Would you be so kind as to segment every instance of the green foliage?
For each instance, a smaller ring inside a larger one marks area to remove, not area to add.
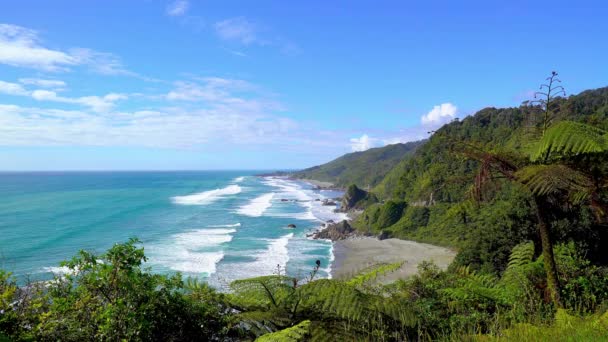
[[[404,209],[407,207],[407,203],[403,201],[390,200],[381,205],[376,205],[368,207],[353,223],[355,227],[362,231],[374,233],[379,233],[384,229],[389,227],[396,223],[402,217]]]
[[[145,259],[143,248],[137,247],[137,239],[123,244],[117,244],[101,256],[82,251],[70,261],[62,263],[70,272],[42,286],[33,285],[19,295],[20,307],[13,309],[19,316],[19,330],[4,331],[19,339],[78,341],[89,340],[128,340],[132,341],[213,339],[223,335],[225,318],[219,303],[207,303],[194,300],[183,293],[183,284],[180,276],[167,277],[149,273],[140,268]]]
[[[575,204],[580,204],[589,198],[593,185],[590,179],[583,173],[573,169],[565,165],[555,164],[550,165],[530,165],[522,168],[515,173],[516,180],[527,186],[533,195],[541,197],[556,195],[567,194],[569,200]]]
[[[303,320],[310,320],[311,340],[324,340],[331,337],[340,339],[351,338],[366,340],[388,335],[403,336],[413,324],[414,319],[409,309],[398,300],[388,301],[381,285],[375,286],[369,283],[378,275],[395,269],[398,265],[386,265],[347,282],[327,279],[320,279],[301,284],[295,280],[277,276],[261,277],[235,282],[232,286],[234,292],[229,295],[231,306],[238,307],[241,312],[234,317],[235,323],[234,328],[243,336],[258,337],[292,327]]]
[[[590,313],[596,311],[602,303],[608,300],[608,269],[594,265],[584,257],[579,248],[572,242],[557,246],[555,253],[560,279],[563,283],[561,294],[565,307],[580,313]]]
[[[530,157],[532,161],[555,159],[560,159],[564,156],[571,156],[580,154],[599,153],[605,152],[608,148],[608,141],[606,138],[606,132],[601,129],[581,123],[569,121],[562,121],[550,127],[536,145]]]
[[[304,341],[308,339],[310,335],[310,320],[306,320],[292,327],[281,330],[276,332],[263,335],[255,340],[261,342],[293,342]]]
[[[383,229],[388,227],[392,225],[398,221],[402,217],[403,210],[406,206],[406,202],[402,201],[388,200],[381,208],[377,220],[374,224],[377,229]]]
[[[546,281],[542,258],[536,258],[533,243],[525,242],[514,247],[502,277],[465,267],[455,267],[449,271],[441,271],[433,264],[424,262],[419,265],[419,275],[387,285],[376,283],[378,277],[401,268],[402,263],[378,265],[346,281],[327,279],[308,279],[303,281],[279,275],[266,276],[232,282],[230,293],[219,294],[205,283],[191,278],[183,282],[179,276],[169,277],[152,274],[140,268],[145,256],[135,240],[116,245],[102,256],[83,252],[65,264],[72,272],[45,284],[32,284],[24,291],[18,288],[7,273],[0,272],[0,288],[3,307],[0,316],[0,339],[77,341],[84,340],[150,340],[303,341],[376,341],[381,340],[492,339],[496,336],[533,337],[557,336],[553,332],[574,333],[579,337],[597,337],[608,322],[608,316],[596,314],[586,318],[578,318],[558,310],[554,320],[554,308],[546,302]],[[608,279],[606,269],[593,265],[583,257],[574,243],[556,246],[556,258],[563,282],[562,297],[568,309],[578,313],[601,312],[601,303],[608,303]]]
[[[361,188],[372,187],[382,181],[385,176],[397,163],[410,157],[418,147],[422,145],[424,141],[401,144],[393,144],[378,148],[374,148],[361,152],[350,153],[325,164],[300,171],[293,174],[294,177],[302,179],[312,179],[322,181],[332,182],[339,187],[346,187],[351,184],[355,184]]]
[[[590,341],[606,341],[608,334],[608,312],[601,315],[593,315],[589,317],[581,318],[568,314],[565,310],[559,309],[556,314],[554,325],[547,326],[543,325],[537,326],[527,323],[523,323],[517,324],[510,328],[502,331],[494,336],[477,336],[474,340],[481,341],[527,341],[550,342],[567,342]]]
[[[360,210],[370,206],[371,205],[378,202],[378,198],[373,194],[369,192],[363,190],[358,187],[354,184],[351,184],[347,189],[343,196],[341,204],[341,208],[345,210],[350,210],[355,209]]]
[[[363,286],[370,283],[374,281],[379,277],[383,276],[389,273],[397,270],[403,266],[404,262],[396,262],[398,263],[385,264],[377,265],[368,270],[364,271],[347,281],[347,285],[358,287]]]
[[[17,314],[14,309],[16,296],[18,289],[15,282],[10,273],[0,270],[0,332],[5,332],[11,334],[15,333],[19,329],[18,324],[19,324]],[[0,342],[2,338],[2,335],[0,335]]]

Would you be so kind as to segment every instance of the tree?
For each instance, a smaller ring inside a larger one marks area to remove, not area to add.
[[[468,157],[481,162],[476,176],[473,194],[476,200],[483,200],[484,186],[501,178],[520,184],[531,193],[533,210],[536,216],[549,292],[552,300],[557,307],[561,307],[560,287],[551,238],[548,208],[561,207],[567,208],[573,205],[590,205],[599,220],[606,212],[602,194],[607,184],[607,172],[595,161],[605,157],[608,150],[607,136],[605,132],[592,126],[570,121],[557,122],[553,109],[558,96],[565,94],[563,87],[555,84],[561,83],[553,71],[546,84],[541,85],[541,91],[535,96],[542,96],[539,100],[532,102],[533,106],[530,110],[529,141],[523,144],[522,150],[492,152],[486,148],[454,141],[453,146]]]

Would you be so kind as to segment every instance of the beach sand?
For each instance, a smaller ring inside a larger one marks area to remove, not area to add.
[[[323,189],[331,189],[335,188],[334,184],[330,182],[320,181],[308,179],[299,179],[300,181],[308,183]]]
[[[399,279],[404,279],[417,273],[417,265],[423,261],[432,261],[442,269],[446,269],[455,257],[456,252],[446,248],[412,241],[395,239],[380,240],[366,236],[365,238],[356,238],[338,241],[334,243],[334,260],[331,273],[334,279],[345,279],[357,274],[368,267],[383,263],[391,263],[405,261],[405,263],[400,269],[379,278],[378,282],[387,283]]]

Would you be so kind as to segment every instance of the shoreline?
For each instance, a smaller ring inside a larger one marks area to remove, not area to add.
[[[352,236],[346,239],[334,241],[326,240],[331,242],[330,257],[330,262],[327,268],[329,272],[329,277],[333,279],[347,279],[374,265],[401,262],[405,262],[398,270],[379,277],[377,281],[381,283],[388,283],[400,279],[405,279],[418,273],[418,265],[424,261],[432,261],[442,270],[446,270],[456,256],[456,252],[448,248],[414,241],[394,238],[380,240],[376,237],[368,236]],[[304,179],[297,180],[308,183],[321,189],[332,187],[333,183]],[[350,223],[353,219],[350,214],[346,212],[346,221]],[[328,225],[318,227],[317,231],[327,230]]]

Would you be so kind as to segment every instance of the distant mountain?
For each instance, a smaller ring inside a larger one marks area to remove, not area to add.
[[[423,145],[425,141],[416,141],[418,142],[401,143],[389,145],[382,147],[369,149],[365,151],[346,154],[328,163],[306,169],[292,174],[294,178],[314,180],[333,183],[335,186],[344,188],[351,184],[355,184],[359,187],[365,189],[374,187],[399,163],[409,158],[415,152],[417,148]]]

